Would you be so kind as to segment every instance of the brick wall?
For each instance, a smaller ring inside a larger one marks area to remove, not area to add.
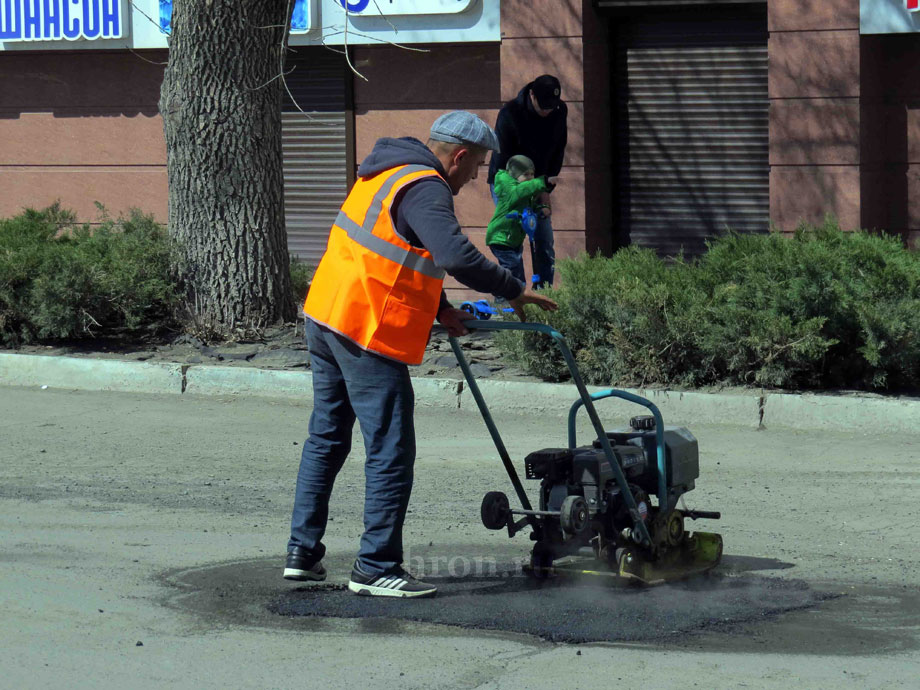
[[[863,114],[861,144],[863,151],[863,226],[902,235],[911,246],[920,249],[920,36],[914,34],[862,36]]]
[[[413,136],[425,142],[432,122],[443,112],[458,109],[474,112],[490,124],[494,122],[501,104],[500,77],[500,50],[497,44],[416,45],[425,52],[412,51],[390,46],[363,46],[354,48],[353,61],[356,69],[367,78],[354,77],[355,159],[357,165],[369,153],[378,137]],[[477,179],[467,184],[455,199],[457,215],[467,234],[484,250],[484,230],[492,214],[493,207],[486,182],[487,168],[483,165]],[[446,287],[453,298],[465,297],[468,293],[449,278]]]
[[[847,0],[830,0],[820,3],[791,0],[771,0],[768,4],[770,129],[770,213],[772,221],[781,229],[791,232],[800,221],[821,222],[825,213],[835,214],[844,228],[852,229],[860,226],[860,47],[858,2]]]
[[[606,23],[598,18],[590,0],[504,0],[502,4],[501,93],[503,101],[513,98],[525,84],[544,73],[554,74],[561,81],[563,98],[568,106],[568,142],[558,187],[553,193],[553,223],[557,258],[574,255],[588,248],[611,248],[611,236],[609,220],[611,209],[609,178],[609,97]],[[524,253],[528,271],[530,271],[528,251]]]
[[[76,212],[81,221],[95,221],[99,216],[93,201],[103,202],[112,216],[136,206],[165,222],[167,211],[167,187],[165,142],[157,105],[164,67],[166,51],[146,51],[142,57],[131,53],[54,51],[45,53],[3,53],[0,57],[0,190],[0,217],[8,217],[28,206],[42,208],[60,199],[62,206]]]
[[[574,255],[586,248],[610,248],[609,96],[606,24],[597,18],[589,0],[503,0],[501,9],[502,44],[469,44],[420,46],[429,52],[420,53],[387,46],[363,46],[354,48],[354,65],[369,81],[355,78],[354,95],[357,162],[368,153],[377,137],[411,135],[424,140],[432,121],[442,112],[453,109],[468,109],[493,125],[502,104],[515,96],[524,85],[545,72],[559,76],[564,99],[569,106],[568,141],[559,187],[553,192],[554,222],[557,257]],[[478,179],[466,185],[456,199],[457,214],[466,234],[485,253],[485,231],[494,209],[485,180],[487,171],[484,166]],[[449,278],[447,289],[454,299],[474,296]],[[529,272],[529,257],[525,251],[525,262]]]

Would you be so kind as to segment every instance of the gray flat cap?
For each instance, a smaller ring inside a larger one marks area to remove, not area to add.
[[[437,118],[430,129],[430,138],[434,140],[458,144],[469,144],[495,151],[499,151],[499,143],[496,135],[492,128],[477,116],[466,111],[453,111],[444,114]]]

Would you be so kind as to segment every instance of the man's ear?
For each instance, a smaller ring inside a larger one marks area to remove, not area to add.
[[[454,151],[451,161],[455,166],[459,166],[466,156],[470,155],[470,150],[464,147],[460,147]]]

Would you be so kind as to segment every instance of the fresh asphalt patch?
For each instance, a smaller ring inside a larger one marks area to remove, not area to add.
[[[290,590],[267,605],[270,611],[283,616],[312,616],[342,618],[386,618],[533,635],[552,642],[627,642],[653,640],[682,633],[766,618],[785,612],[809,608],[830,597],[815,591],[800,581],[754,576],[733,576],[713,574],[684,582],[651,587],[625,586],[599,578],[556,577],[540,581],[509,568],[488,577],[427,578],[439,587],[437,597],[422,599],[404,599],[357,596],[338,585],[317,585]]]
[[[436,549],[413,551],[413,563],[426,565],[425,580],[436,582],[440,592],[432,599],[385,599],[355,596],[345,588],[353,554],[327,554],[324,561],[330,573],[329,582],[314,584],[293,583],[282,579],[283,556],[208,564],[164,572],[158,579],[165,585],[163,605],[197,615],[205,627],[230,624],[305,633],[374,634],[415,637],[428,635],[474,637],[501,635],[537,645],[549,643],[639,644],[652,648],[733,653],[843,655],[890,654],[920,649],[915,630],[920,611],[920,594],[909,584],[882,587],[838,582],[812,583],[771,574],[792,570],[796,565],[777,559],[727,554],[712,574],[659,587],[638,587],[591,579],[560,578],[538,582],[523,574],[514,555],[496,559],[495,567],[473,568],[464,576],[465,567],[457,560],[453,577],[448,571],[452,562]],[[476,553],[473,547],[450,550]],[[430,572],[439,563],[440,576]]]
[[[438,596],[426,599],[380,598],[354,595],[345,588],[351,560],[328,555],[325,561],[331,574],[328,583],[290,583],[279,576],[284,561],[277,558],[215,564],[165,573],[162,579],[172,590],[165,603],[176,608],[195,611],[206,621],[228,620],[243,625],[319,631],[346,629],[393,634],[419,634],[420,626],[434,626],[464,634],[521,634],[556,643],[613,642],[643,642],[668,645],[685,643],[688,638],[710,633],[722,638],[733,635],[744,625],[773,626],[793,612],[813,612],[840,595],[840,589],[823,591],[800,580],[765,576],[754,571],[786,570],[792,565],[775,559],[726,556],[716,572],[681,582],[651,587],[622,584],[615,578],[575,578],[568,576],[537,580],[522,572],[516,561],[505,561],[458,576],[425,574],[425,580],[438,585]]]

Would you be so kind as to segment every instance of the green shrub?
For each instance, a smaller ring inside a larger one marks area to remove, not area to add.
[[[290,260],[290,268],[291,288],[293,293],[295,304],[299,307],[303,305],[316,268],[311,264],[304,262],[292,254]]]
[[[899,388],[918,384],[920,357],[920,303],[920,256],[906,250],[899,239],[865,232],[845,233],[829,218],[822,227],[801,226],[790,239],[777,235],[729,235],[714,242],[697,266],[699,282],[711,301],[701,318],[708,326],[700,345],[712,368],[730,382],[792,387],[819,387]]]
[[[584,256],[559,263],[563,287],[553,293],[561,308],[548,320],[567,336],[587,382],[602,385],[672,385],[731,384],[788,387],[851,387],[875,389],[905,389],[920,386],[920,255],[907,251],[899,239],[863,232],[843,233],[831,219],[819,227],[801,226],[793,236],[729,234],[712,242],[707,253],[694,263],[678,259],[668,265],[647,249],[627,248],[608,258]],[[530,372],[556,381],[567,374],[549,342],[516,334],[502,334],[500,345]]]
[[[98,227],[75,224],[73,215],[56,205],[40,211],[30,209],[12,219],[0,220],[0,336],[5,344],[14,346],[42,339],[92,336],[109,333],[114,329],[156,330],[171,324],[178,291],[171,270],[174,254],[165,230],[150,217],[133,210],[129,217],[113,220],[105,216]]]
[[[566,365],[558,351],[548,338],[542,335],[503,331],[496,331],[495,340],[498,346],[512,360],[518,363],[526,371],[547,381],[559,381],[568,377]],[[549,325],[566,334],[572,333],[568,310],[562,308],[555,312],[543,312],[529,306],[525,308],[529,320],[538,321]],[[557,290],[547,289],[544,293],[556,300],[563,300],[565,293]],[[570,337],[568,341],[574,352],[578,351],[574,341]],[[501,317],[516,320],[515,316]]]
[[[668,267],[650,250],[630,247],[609,258],[584,256],[560,262],[559,269],[562,287],[549,295],[560,303],[556,313],[537,314],[530,310],[530,316],[548,323],[564,334],[587,381],[603,385],[617,382],[641,385],[647,382],[672,381],[691,386],[697,383],[698,355],[693,346],[696,325],[692,321],[692,308],[697,297],[689,266],[681,260]],[[553,380],[567,377],[567,370],[552,341],[542,336],[504,333],[499,341],[512,357],[533,374]]]

